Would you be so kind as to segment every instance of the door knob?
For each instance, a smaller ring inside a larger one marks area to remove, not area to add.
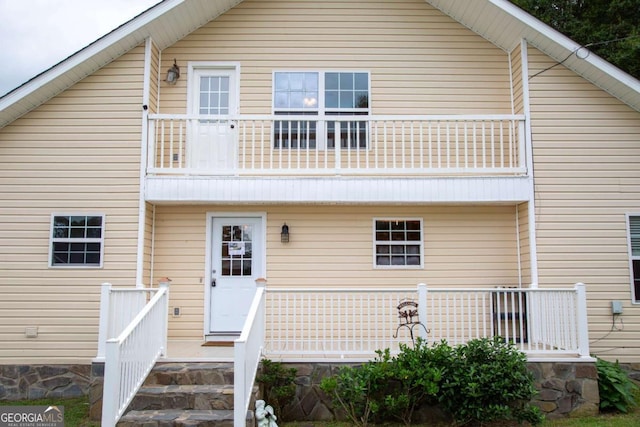
[[[216,278],[213,278],[211,282],[211,287],[216,287]]]

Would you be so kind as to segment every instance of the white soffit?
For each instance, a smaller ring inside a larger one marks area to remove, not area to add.
[[[549,56],[575,72],[636,110],[640,111],[640,81],[592,53],[587,56],[571,54],[579,49],[580,45],[532,16],[506,0],[424,0],[428,3],[509,53],[522,39],[526,39],[529,43]]]

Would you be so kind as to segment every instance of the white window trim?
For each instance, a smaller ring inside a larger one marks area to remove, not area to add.
[[[326,115],[325,94],[325,75],[328,73],[367,73],[368,95],[368,109],[353,109],[356,110],[368,111],[366,117],[372,116],[371,75],[371,71],[367,70],[362,70],[346,69],[342,70],[328,69],[280,69],[273,70],[271,83],[272,87],[271,102],[272,115],[275,116],[276,111],[297,111],[297,109],[275,109],[275,79],[276,73],[318,73],[318,105],[317,109],[308,109],[308,111],[317,111],[318,125],[316,130],[317,146],[318,149],[325,149],[327,143],[325,137],[326,132],[324,124],[326,123],[327,117],[332,117],[333,115]],[[367,143],[367,148],[359,148],[362,150],[367,150],[371,149],[371,144]]]
[[[626,230],[628,251],[629,269],[629,274],[631,299],[631,303],[635,305],[640,305],[640,295],[636,295],[635,289],[633,269],[633,260],[640,260],[640,256],[633,256],[632,251],[631,237],[630,218],[632,217],[636,217],[640,218],[640,213],[626,213]]]
[[[424,223],[423,218],[415,217],[374,217],[372,223],[372,261],[374,269],[389,270],[389,269],[396,270],[400,269],[413,270],[424,269],[424,239],[425,241]],[[420,221],[420,227],[421,238],[420,243],[420,265],[377,265],[376,258],[376,245],[378,241],[376,239],[376,221]]]
[[[51,214],[49,232],[48,268],[57,269],[99,269],[103,268],[105,254],[104,249],[104,241],[105,231],[106,215],[103,213],[67,212],[56,212]],[[64,239],[54,238],[53,234],[55,217],[59,217],[62,216],[94,216],[102,218],[101,233],[101,238],[77,239]],[[75,241],[85,243],[100,243],[100,263],[97,265],[73,264],[53,265],[53,243],[60,241]]]

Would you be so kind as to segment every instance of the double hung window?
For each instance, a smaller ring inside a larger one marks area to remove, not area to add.
[[[395,219],[391,220],[383,219],[375,219],[374,224],[375,253],[374,255],[376,267],[396,268],[418,268],[422,266],[423,241],[422,236],[422,221],[417,219]]]
[[[274,148],[317,148],[321,147],[336,148],[367,148],[368,140],[368,122],[364,120],[354,120],[353,116],[370,115],[369,74],[365,72],[278,71],[274,73],[273,111],[275,115],[297,116],[291,120],[279,120],[274,123]],[[308,119],[301,116],[315,116]]]
[[[632,287],[632,301],[636,303],[640,303],[640,215],[630,215],[628,218],[628,231],[630,258],[630,268]]]
[[[50,266],[55,267],[101,267],[103,260],[104,215],[78,215],[54,214],[52,218]]]

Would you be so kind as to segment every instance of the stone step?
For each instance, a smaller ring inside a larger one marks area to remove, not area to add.
[[[233,384],[234,379],[233,368],[233,363],[227,363],[222,362],[218,363],[160,363],[156,364],[145,381],[146,385],[188,385],[229,384]]]
[[[210,427],[232,427],[234,423],[232,410],[184,410],[168,409],[166,410],[155,410],[133,411],[129,412],[123,416],[116,426],[121,427],[138,427],[142,426],[147,427],[189,427],[193,426]],[[252,424],[248,421],[247,425]]]
[[[157,410],[164,409],[187,410],[232,410],[234,402],[233,385],[145,385],[138,392],[129,406],[127,410]]]

